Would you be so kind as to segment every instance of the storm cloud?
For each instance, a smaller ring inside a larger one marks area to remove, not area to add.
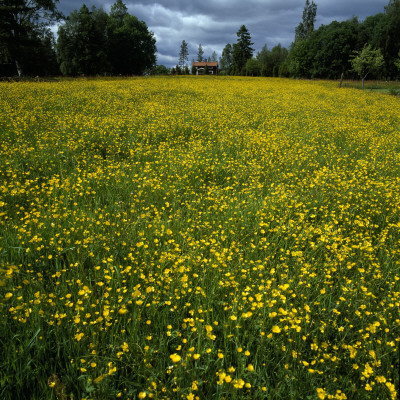
[[[124,0],[129,12],[145,22],[156,37],[157,43],[157,63],[171,67],[177,64],[180,45],[183,39],[189,44],[189,61],[195,58],[199,42],[203,47],[205,57],[209,57],[214,50],[219,57],[226,44],[236,42],[236,33],[241,25],[245,24],[251,35],[255,50],[259,51],[265,43],[269,49],[279,43],[287,48],[293,40],[295,28],[301,21],[305,0],[249,0],[245,1],[233,0],[154,0],[144,1]],[[367,1],[363,0],[332,0],[313,1],[317,4],[317,12],[316,27],[328,24],[335,20],[342,21],[357,16],[361,22],[368,16],[383,12],[388,0]],[[66,16],[75,9],[79,9],[84,3],[89,7],[95,6],[109,12],[114,1],[96,0],[60,0],[58,7]]]

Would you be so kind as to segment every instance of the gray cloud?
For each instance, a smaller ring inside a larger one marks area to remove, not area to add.
[[[305,0],[247,0],[246,2],[237,0],[137,0],[124,0],[129,12],[145,22],[156,37],[158,50],[157,57],[158,63],[170,66],[177,65],[181,41],[186,40],[189,44],[189,61],[196,56],[198,46],[201,42],[206,56],[210,56],[214,50],[220,56],[225,45],[236,42],[236,33],[241,25],[245,24],[251,35],[256,51],[260,50],[265,43],[270,48],[280,43],[287,48],[293,40],[295,28],[301,20]],[[316,27],[322,24],[328,24],[334,20],[341,21],[357,16],[360,20],[383,11],[389,0],[376,0],[372,1],[358,0],[338,0],[334,1],[324,0],[314,1],[318,5]],[[108,12],[114,1],[104,0],[60,0],[58,8],[66,15],[85,4],[90,8],[92,6],[101,7]]]

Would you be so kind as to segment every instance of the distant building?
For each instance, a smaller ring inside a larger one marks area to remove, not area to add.
[[[217,75],[218,71],[218,62],[213,62],[205,60],[201,62],[193,62],[192,65],[192,69],[195,68],[196,70],[196,75],[204,75],[207,67],[208,73],[210,75]]]

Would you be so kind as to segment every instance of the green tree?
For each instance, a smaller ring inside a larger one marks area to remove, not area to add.
[[[258,53],[257,52],[256,59],[258,60],[260,67],[260,75],[263,76],[272,76],[272,70],[270,73],[270,53],[268,49],[266,43]]]
[[[305,6],[303,11],[302,20],[295,30],[295,41],[307,39],[311,34],[314,30],[314,26],[316,18],[317,6],[312,0],[311,5],[309,1],[310,0],[306,0]]]
[[[60,64],[61,72],[66,75],[87,74],[85,75],[104,74],[109,68],[107,50],[107,25],[108,15],[101,9],[96,9],[94,6],[90,12],[86,5],[83,5],[79,11],[73,11],[67,19],[64,25],[60,26],[58,30],[57,53],[57,57]]]
[[[243,74],[245,71],[245,66],[248,59],[252,58],[254,50],[251,46],[254,44],[251,41],[251,36],[245,25],[242,25],[239,29],[237,33],[237,42],[233,46],[233,64],[236,74]]]
[[[203,48],[201,42],[198,47],[197,58],[197,62],[202,62],[204,57],[203,58],[204,54]]]
[[[246,75],[249,76],[259,76],[261,70],[259,61],[255,58],[251,58],[247,60],[245,68],[246,68]]]
[[[188,43],[184,40],[183,40],[180,47],[179,58],[179,65],[181,68],[183,70],[186,64],[186,62],[188,59]]]
[[[309,52],[313,55],[312,60],[312,64],[310,72],[311,77],[316,78],[323,78],[336,79],[346,72],[350,70],[351,66],[349,60],[353,50],[361,49],[358,43],[359,31],[359,25],[357,17],[349,20],[341,22],[334,21],[330,24],[326,26],[322,26],[312,34],[308,41],[309,48]]]
[[[272,71],[272,76],[277,77],[279,76],[279,70],[282,64],[286,62],[288,55],[288,51],[284,46],[283,48],[279,42],[278,45],[274,46],[271,50],[269,54],[269,61],[270,67]]]
[[[214,50],[210,58],[211,63],[212,62],[217,62],[218,58],[217,54]]]
[[[219,68],[221,72],[222,75],[228,75],[231,73],[232,67],[232,46],[229,42],[224,48],[222,52],[222,54],[219,60]]]
[[[61,19],[62,15],[58,12],[56,4],[59,0],[0,0],[0,57],[4,60],[14,63],[19,77],[24,73],[24,66],[28,63],[35,64],[36,62],[43,63],[49,62],[45,57],[51,55],[54,59],[54,54],[51,50],[52,41],[51,34],[48,28],[51,24]]]
[[[153,75],[167,75],[171,73],[170,69],[163,65],[156,65],[156,66],[152,68],[151,73]]]
[[[380,48],[381,48],[385,61],[385,72],[388,77],[392,79],[399,75],[397,70],[396,70],[394,62],[400,49],[400,0],[390,0],[388,5],[385,8],[385,18],[384,20],[385,24],[383,30],[383,35]]]
[[[400,52],[399,50],[398,57],[395,61],[394,63],[395,65],[398,69],[400,72]]]
[[[288,67],[291,75],[298,77],[309,77],[311,71],[312,59],[313,55],[308,52],[309,48],[308,41],[314,31],[314,26],[316,17],[317,5],[312,1],[310,5],[309,0],[306,1],[302,16],[302,20],[295,29],[295,39],[291,46],[288,64]]]
[[[142,75],[146,70],[151,71],[156,61],[156,43],[153,33],[149,31],[145,22],[139,20],[134,16],[129,14],[126,5],[120,0],[116,0],[109,15],[103,10],[92,7],[91,12],[84,4],[79,11],[73,11],[58,31],[57,55],[62,73],[69,75],[84,74],[91,75],[108,73],[130,75]]]
[[[377,48],[381,47],[384,26],[386,17],[384,13],[379,13],[372,16],[367,17],[363,22],[359,24],[358,36],[357,45],[357,49],[361,49],[366,43],[370,43],[372,47]]]
[[[288,63],[291,75],[298,77],[311,78],[323,78],[336,79],[343,73],[351,69],[349,59],[353,50],[360,50],[359,41],[359,24],[357,18],[352,18],[351,20],[340,22],[334,21],[328,25],[323,25],[318,29],[311,33],[310,37],[304,40],[299,40],[292,45],[288,59]]]
[[[269,51],[266,45],[263,46],[260,52],[258,52],[256,57],[260,65],[260,74],[263,76],[280,76],[280,70],[283,75],[287,75],[287,68],[286,64],[288,56],[288,50],[279,44],[270,49]],[[284,63],[286,68],[281,67]]]
[[[111,71],[115,74],[132,75],[141,75],[147,70],[151,70],[154,66],[156,62],[156,41],[152,32],[149,31],[145,22],[140,20],[135,16],[129,14],[126,6],[121,0],[117,0],[111,8],[107,24],[108,60],[111,67]]]
[[[354,55],[350,62],[354,70],[359,75],[362,80],[362,87],[364,90],[364,81],[368,74],[373,73],[378,73],[384,64],[384,59],[381,53],[380,49],[373,50],[370,45],[365,45],[362,51],[358,52],[354,52]]]

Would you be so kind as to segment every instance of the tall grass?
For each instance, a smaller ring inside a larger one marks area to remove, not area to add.
[[[5,399],[107,399],[111,398],[200,399],[395,399],[398,380],[400,321],[400,106],[397,98],[350,89],[338,89],[334,83],[240,78],[165,77],[156,78],[0,84],[0,262],[0,398]]]

